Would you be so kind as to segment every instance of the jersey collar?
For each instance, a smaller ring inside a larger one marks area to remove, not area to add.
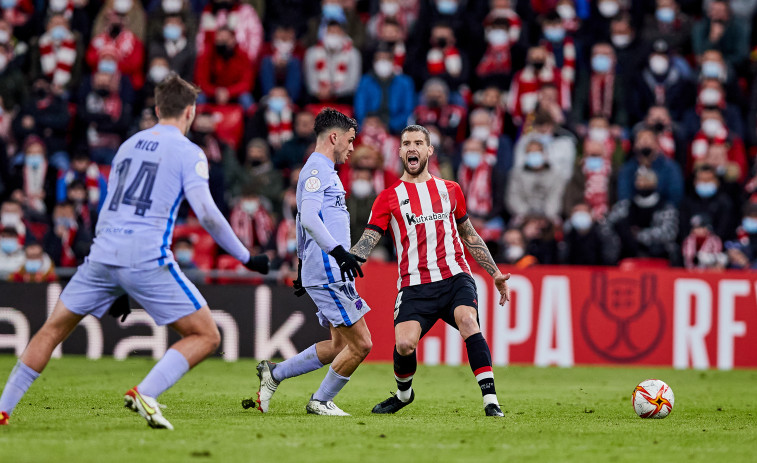
[[[330,166],[333,169],[335,166],[335,162],[330,159],[323,154],[318,152],[313,152],[311,156],[313,156],[317,155],[327,162]]]

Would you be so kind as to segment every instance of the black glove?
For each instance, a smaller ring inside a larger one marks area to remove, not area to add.
[[[359,262],[365,262],[365,259],[348,252],[340,245],[337,245],[329,254],[335,258],[340,268],[342,280],[346,281],[348,277],[351,282],[358,276],[363,277],[363,273],[359,264]]]
[[[270,268],[270,264],[269,257],[264,254],[253,256],[251,255],[247,263],[243,264],[250,270],[255,271],[264,275],[269,273]]]
[[[302,265],[302,260],[298,258],[298,272],[297,279],[293,281],[293,286],[295,290],[294,292],[295,296],[300,297],[306,293],[306,290],[302,286],[302,279],[301,275]]]
[[[131,312],[128,294],[124,294],[115,299],[115,300],[109,309],[107,313],[115,318],[121,317],[121,322],[124,322],[127,317]]]

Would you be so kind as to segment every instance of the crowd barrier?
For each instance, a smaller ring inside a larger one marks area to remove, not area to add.
[[[504,307],[497,306],[499,296],[489,275],[475,272],[481,328],[491,347],[494,365],[527,364],[542,366],[605,365],[610,364],[666,366],[678,368],[757,368],[757,273],[739,272],[695,273],[674,269],[646,269],[627,271],[609,267],[539,266],[524,270],[502,269],[511,272],[512,301]],[[296,298],[289,287],[265,284],[251,285],[199,285],[224,338],[217,354],[230,362],[242,357],[289,357],[313,343],[328,338],[328,331],[318,325],[314,305],[307,296]],[[94,359],[109,354],[119,359],[138,354],[149,354],[158,359],[177,336],[165,327],[157,327],[143,310],[135,310],[123,324],[108,316],[99,321],[89,316],[55,352],[56,357],[67,354],[83,354]],[[64,283],[38,284],[0,283],[0,351],[20,354],[32,333],[39,328],[55,303]],[[366,276],[357,283],[359,293],[372,309],[366,316],[374,344],[369,361],[391,361],[393,349],[393,315],[396,296],[397,267],[393,264],[369,263],[364,268]],[[466,361],[465,347],[456,330],[439,323],[420,341],[418,359],[425,364],[457,365]]]

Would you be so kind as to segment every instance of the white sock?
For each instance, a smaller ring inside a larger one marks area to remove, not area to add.
[[[397,398],[401,400],[403,402],[407,402],[410,400],[412,392],[412,387],[411,387],[404,391],[398,389],[396,393]]]
[[[483,403],[484,407],[485,407],[490,404],[500,405],[499,404],[496,394],[487,394],[483,396]]]

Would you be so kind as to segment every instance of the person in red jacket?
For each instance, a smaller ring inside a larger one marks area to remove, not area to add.
[[[238,45],[233,31],[228,28],[220,28],[215,32],[214,47],[206,47],[199,57],[194,78],[203,92],[198,99],[198,103],[213,101],[217,104],[239,103],[246,110],[250,108],[254,102],[251,92],[253,87],[255,71],[249,57],[242,51]]]
[[[137,91],[141,89],[145,81],[144,69],[145,59],[144,45],[134,33],[126,25],[124,16],[111,11],[107,16],[107,26],[105,30],[92,38],[85,57],[88,66],[92,69],[98,69],[98,65],[101,58],[101,52],[103,48],[115,48],[118,52],[116,65],[119,72],[129,78],[133,88]]]

